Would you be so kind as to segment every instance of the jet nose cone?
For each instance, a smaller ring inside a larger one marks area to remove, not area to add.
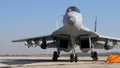
[[[75,23],[75,18],[73,17],[68,17],[67,23],[70,25],[74,25]]]

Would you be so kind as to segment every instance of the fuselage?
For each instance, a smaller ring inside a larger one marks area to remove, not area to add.
[[[67,9],[65,14],[63,18],[63,24],[64,26],[54,32],[53,31],[53,36],[54,36],[58,37],[59,35],[60,39],[64,36],[69,36],[70,41],[67,41],[71,44],[69,45],[64,45],[69,47],[66,49],[61,49],[68,52],[72,49],[73,49],[74,45],[77,45],[76,40],[76,39],[80,34],[83,35],[81,34],[85,32],[80,32],[83,28],[83,23],[82,25],[83,22],[82,15],[80,11],[77,7],[71,6],[73,7],[70,7]],[[60,42],[59,40],[58,42]]]

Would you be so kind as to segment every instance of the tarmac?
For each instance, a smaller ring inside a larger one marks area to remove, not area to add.
[[[58,61],[54,62],[50,59],[53,57],[46,57],[42,56],[44,57],[36,56],[4,56],[0,57],[0,68],[120,68],[120,63],[107,64],[105,61],[107,58],[108,57],[99,57],[99,61],[91,61],[93,60],[89,57],[79,57],[79,59],[77,63],[73,62],[72,63],[69,61],[69,57],[60,57]]]

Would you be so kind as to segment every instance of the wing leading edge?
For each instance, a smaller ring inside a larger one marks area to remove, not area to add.
[[[99,41],[103,41],[108,40],[112,42],[113,41],[115,41],[120,42],[120,39],[118,38],[111,37],[99,35],[98,39]]]
[[[120,38],[116,38],[112,37],[104,36],[97,33],[89,30],[87,29],[82,29],[81,32],[87,34],[91,36],[91,38],[95,38],[94,37],[98,40],[96,41],[104,41],[109,40],[110,42],[115,41],[120,42]]]
[[[15,40],[11,41],[14,42],[23,42],[31,40],[29,41],[33,40],[32,41],[36,40],[41,41],[44,39],[49,40],[53,40],[53,36],[51,35],[48,35],[44,36],[36,37],[23,39]]]

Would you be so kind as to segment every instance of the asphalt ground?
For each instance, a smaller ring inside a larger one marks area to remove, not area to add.
[[[53,57],[47,57],[41,56],[43,57],[37,56],[9,56],[11,57],[7,56],[5,56],[0,57],[0,68],[79,68],[77,67],[82,68],[120,68],[120,63],[107,64],[105,61],[107,58],[108,57],[99,57],[99,61],[91,61],[93,60],[89,57],[79,57],[79,59],[77,63],[73,62],[72,63],[69,61],[69,57],[60,57],[58,61],[54,62],[50,59]]]

